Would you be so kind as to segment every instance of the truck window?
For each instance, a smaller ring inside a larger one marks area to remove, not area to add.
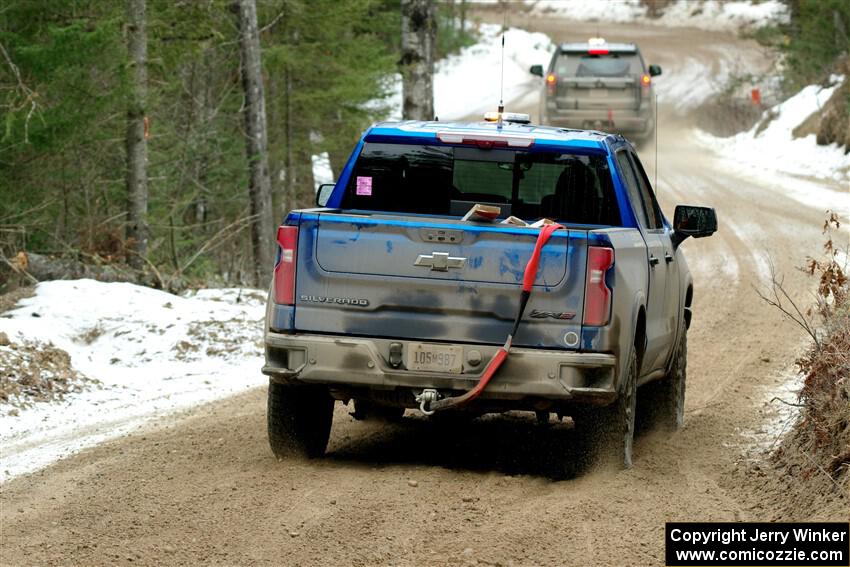
[[[616,157],[623,180],[629,194],[629,200],[634,204],[640,224],[647,229],[652,229],[656,228],[654,216],[650,214],[650,211],[644,202],[636,175],[628,156],[628,152],[624,149],[616,152]]]
[[[343,197],[342,208],[384,212],[458,216],[451,205],[472,202],[505,205],[504,211],[529,221],[545,217],[573,224],[621,226],[621,219],[606,159],[602,156],[589,156],[566,153],[525,151],[405,144],[388,144],[367,142],[358,158]]]
[[[637,156],[633,153],[629,151],[629,156],[635,172],[642,198],[648,210],[651,210],[654,224],[651,228],[659,229],[663,227],[663,216],[661,210],[647,176]]]
[[[616,77],[635,76],[643,73],[643,65],[637,53],[622,54],[614,53],[596,55],[573,53],[562,53],[557,60],[555,74],[561,77]]]

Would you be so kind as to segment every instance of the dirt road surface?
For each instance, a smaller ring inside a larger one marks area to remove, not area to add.
[[[568,426],[544,428],[520,417],[482,419],[467,425],[440,427],[411,416],[398,426],[356,422],[338,405],[327,458],[315,461],[277,462],[270,453],[265,436],[265,390],[260,390],[176,416],[149,430],[100,445],[35,474],[5,483],[0,490],[0,565],[606,565],[663,565],[663,522],[675,520],[761,520],[847,516],[847,501],[835,495],[795,512],[768,486],[767,465],[750,456],[753,443],[769,444],[775,437],[764,401],[783,380],[803,340],[799,331],[758,299],[753,289],[769,275],[768,255],[792,292],[802,297],[813,284],[793,268],[820,248],[824,206],[804,206],[771,186],[741,175],[690,142],[690,119],[662,100],[658,158],[660,199],[669,216],[676,202],[716,206],[721,228],[713,238],[683,244],[695,278],[694,322],[691,328],[686,427],[672,437],[646,432],[636,440],[634,468],[628,471],[590,470],[571,480],[551,481],[540,464],[553,436],[571,441]],[[606,37],[639,41],[647,59],[664,66],[664,80],[685,72],[683,62],[701,65],[707,74],[723,66],[764,66],[764,56],[755,44],[726,35],[681,29],[601,26]],[[597,24],[578,26],[549,18],[524,22],[529,29],[546,32],[556,40],[595,35]],[[644,160],[652,170],[652,147],[643,150]]]

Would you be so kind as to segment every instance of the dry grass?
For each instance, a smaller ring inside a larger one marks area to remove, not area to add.
[[[845,296],[843,303],[834,307],[829,317],[819,348],[813,347],[797,362],[805,376],[804,384],[799,396],[803,407],[802,418],[796,427],[794,437],[800,449],[814,458],[810,468],[820,468],[832,478],[840,481],[850,480],[850,305]]]
[[[28,407],[37,402],[52,401],[61,401],[68,394],[82,391],[97,384],[96,380],[89,379],[73,368],[69,353],[50,344],[33,341],[16,342],[4,340],[0,348],[0,411],[4,406],[11,406],[13,414],[19,408]]]
[[[775,461],[801,482],[811,484],[811,490],[834,491],[846,498],[850,493],[850,282],[845,274],[847,267],[839,262],[840,252],[836,247],[830,234],[841,226],[838,217],[831,213],[823,228],[828,240],[824,246],[826,255],[824,260],[809,259],[804,270],[818,279],[817,304],[804,312],[791,302],[797,315],[796,322],[807,327],[813,339],[807,351],[796,362],[805,380],[799,395],[802,410],[792,434],[774,454]],[[818,329],[811,325],[813,314],[819,315],[823,323]],[[786,316],[793,312],[784,309]]]

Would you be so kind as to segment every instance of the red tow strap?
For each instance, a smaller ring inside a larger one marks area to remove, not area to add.
[[[526,292],[531,292],[535,281],[539,264],[540,256],[543,247],[549,240],[553,232],[564,227],[554,222],[553,224],[544,225],[541,229],[539,234],[531,257],[525,269],[523,277],[522,290]]]
[[[532,255],[527,264],[523,276],[520,303],[512,332],[508,336],[504,346],[500,347],[489,361],[478,383],[470,390],[462,395],[442,399],[431,403],[428,409],[432,412],[462,405],[478,397],[484,390],[489,382],[506,359],[510,351],[512,341],[521,320],[536,279],[542,249],[555,231],[564,227],[558,224],[554,223],[542,226],[535,244]]]

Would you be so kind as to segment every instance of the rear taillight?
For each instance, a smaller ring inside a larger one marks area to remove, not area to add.
[[[651,82],[651,76],[647,74],[643,74],[641,77],[641,82],[642,86],[646,87],[650,86]]]
[[[274,291],[275,303],[285,305],[293,305],[294,301],[298,231],[298,226],[279,226],[277,234],[277,243],[279,247],[279,258],[274,270]]]
[[[592,326],[602,326],[607,324],[610,316],[611,300],[611,291],[606,282],[606,273],[614,265],[614,252],[612,248],[591,246],[588,250],[588,256],[583,325]]]
[[[556,94],[557,86],[557,77],[553,73],[549,73],[546,78],[546,83],[548,91],[548,94],[552,95]]]

